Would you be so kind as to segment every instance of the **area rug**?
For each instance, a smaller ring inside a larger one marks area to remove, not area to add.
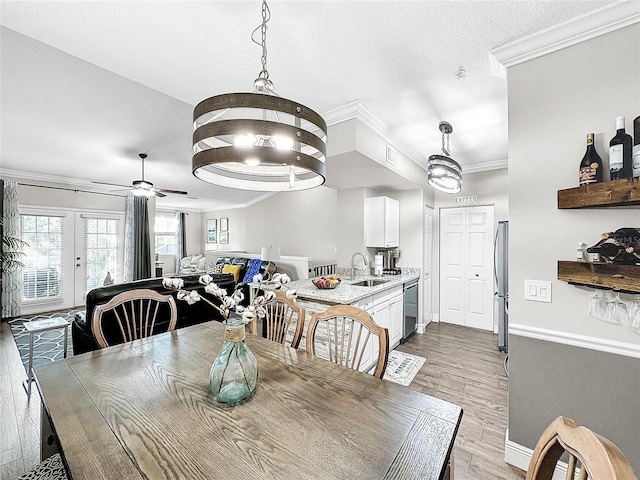
[[[383,379],[406,386],[410,385],[416,375],[426,361],[426,358],[402,352],[393,349],[389,354],[387,365]]]
[[[55,329],[34,334],[34,348],[33,365],[36,366],[58,360],[63,358],[64,336],[64,329]],[[15,340],[21,358],[26,371],[28,371],[29,351],[29,334],[25,329],[23,324],[28,321],[48,318],[61,317],[68,321],[70,325],[76,313],[84,313],[83,309],[64,312],[55,312],[49,315],[40,315],[30,318],[20,318],[8,322]],[[71,325],[68,330],[68,340],[67,357],[73,356],[73,349],[71,337]]]

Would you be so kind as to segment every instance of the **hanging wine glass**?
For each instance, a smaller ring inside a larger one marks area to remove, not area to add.
[[[615,299],[608,303],[604,318],[605,322],[616,324],[626,324],[629,320],[629,316],[626,304],[620,299],[620,293],[616,291],[616,295]]]
[[[636,296],[632,304],[630,309],[629,320],[629,329],[636,334],[640,335],[640,296]],[[632,314],[631,315],[631,311],[636,313]]]
[[[606,312],[607,304],[606,300],[600,296],[598,290],[594,290],[594,293],[589,297],[588,301],[587,314],[599,320],[603,320]]]
[[[633,300],[629,307],[628,311],[629,319],[628,318],[629,326],[633,324],[634,319],[640,310],[640,295],[636,295]]]

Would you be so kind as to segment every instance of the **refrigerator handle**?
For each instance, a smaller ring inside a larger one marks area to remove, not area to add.
[[[495,233],[494,240],[494,253],[493,258],[494,262],[493,266],[494,276],[496,286],[498,286],[497,267],[497,261],[496,257],[497,253],[497,245],[499,230],[499,228],[497,228]],[[498,293],[497,291],[496,294]]]

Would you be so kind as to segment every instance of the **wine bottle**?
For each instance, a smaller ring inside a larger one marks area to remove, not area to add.
[[[579,175],[579,185],[581,186],[604,181],[603,180],[603,171],[601,158],[596,151],[594,145],[594,134],[590,132],[587,136],[587,148],[580,164]]]
[[[634,119],[634,145],[632,149],[632,173],[633,177],[640,177],[640,115]]]
[[[607,257],[612,259],[619,255],[624,249],[622,246],[612,242],[606,242],[588,248],[587,251],[589,253],[598,253],[602,257]]]
[[[632,175],[631,156],[632,150],[632,143],[631,136],[625,133],[625,117],[616,117],[616,125],[617,133],[611,140],[609,146],[610,179],[613,180],[624,178],[630,178]]]
[[[612,238],[612,240],[616,240],[622,243],[631,244],[640,244],[640,229],[636,228],[628,228],[621,228],[613,232],[605,232],[600,236],[604,239]]]

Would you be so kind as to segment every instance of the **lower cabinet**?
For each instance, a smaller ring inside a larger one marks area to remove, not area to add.
[[[403,296],[402,287],[397,287],[401,290],[389,300],[389,307],[390,327],[389,331],[390,341],[390,349],[394,348],[399,345],[403,335],[404,310],[403,307]]]
[[[400,285],[360,300],[354,304],[369,314],[377,325],[387,328],[389,333],[389,351],[398,346],[402,337],[403,329],[403,287]],[[371,337],[368,342],[367,346],[362,359],[360,371],[368,371],[374,364],[374,359],[378,359],[379,347],[376,337]]]

